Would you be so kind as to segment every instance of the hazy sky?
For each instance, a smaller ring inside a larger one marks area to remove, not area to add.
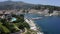
[[[23,1],[29,3],[35,4],[39,4],[50,5],[60,6],[60,0],[12,0],[15,1]],[[5,0],[0,0],[0,2],[3,1],[7,1]]]

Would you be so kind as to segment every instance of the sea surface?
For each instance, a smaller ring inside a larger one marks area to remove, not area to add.
[[[45,16],[47,17],[37,14],[25,14],[25,18],[26,17],[30,19],[31,18],[42,17],[41,19],[34,20],[35,23],[39,26],[40,26],[41,29],[44,34],[60,34],[60,16]]]

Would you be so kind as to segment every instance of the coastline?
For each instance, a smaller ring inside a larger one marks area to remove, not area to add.
[[[30,19],[24,18],[24,19],[29,25],[31,30],[33,30],[37,32],[37,34],[43,34],[43,32],[40,32],[38,29],[38,28],[32,19]]]

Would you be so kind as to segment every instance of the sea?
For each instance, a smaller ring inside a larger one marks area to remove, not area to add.
[[[60,34],[60,16],[45,16],[38,14],[31,14],[27,13],[29,14],[25,14],[25,18],[26,17],[30,19],[31,18],[42,17],[41,19],[35,19],[34,21],[40,28],[42,33],[43,32],[45,34]]]

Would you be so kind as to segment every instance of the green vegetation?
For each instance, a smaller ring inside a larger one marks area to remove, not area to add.
[[[10,32],[10,31],[7,27],[3,26],[1,22],[0,23],[0,28],[1,32],[5,33],[6,34]],[[1,33],[0,32],[0,34],[1,34]]]
[[[7,34],[17,32],[21,30],[25,30],[23,29],[25,28],[29,29],[30,27],[24,20],[24,15],[11,15],[17,19],[17,20],[12,22],[8,21],[6,20],[8,19],[0,19],[0,31],[1,33],[0,34]]]
[[[34,9],[39,10],[43,9],[41,10],[48,9],[49,9],[49,13],[48,11],[49,15],[51,12],[52,14],[54,10],[59,11],[60,11],[60,7],[55,6],[45,5],[37,5],[31,8]]]

